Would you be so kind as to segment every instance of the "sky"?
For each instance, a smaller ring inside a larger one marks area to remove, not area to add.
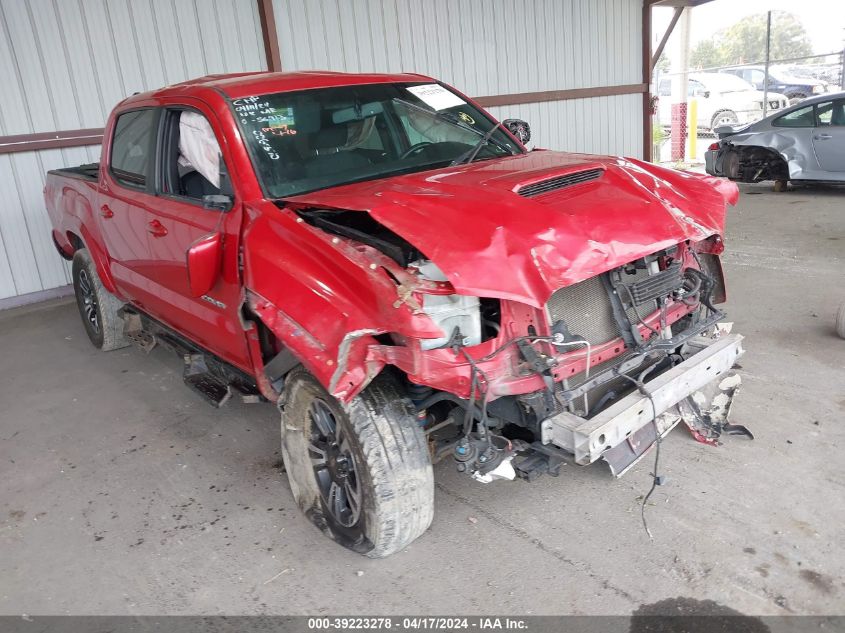
[[[713,0],[713,1],[692,9],[690,38],[692,47],[700,40],[709,38],[716,31],[731,25],[748,15],[765,12],[769,10],[781,10],[793,13],[802,21],[812,41],[815,53],[825,53],[842,50],[845,45],[845,0]],[[660,38],[665,31],[674,10],[670,8],[654,8],[653,13],[653,26],[656,40]],[[678,28],[676,28],[667,45],[667,52],[671,58],[679,46]]]

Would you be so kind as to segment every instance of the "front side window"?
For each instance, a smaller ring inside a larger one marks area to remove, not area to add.
[[[208,119],[199,112],[189,109],[175,109],[166,111],[162,153],[162,166],[164,170],[161,180],[163,193],[200,202],[205,195],[216,195],[221,193],[221,172],[225,170],[218,141]]]
[[[749,71],[750,75],[749,81],[757,86],[762,86],[764,82],[765,74],[764,72],[758,69],[753,69]]]
[[[145,109],[125,113],[118,116],[113,137],[110,162],[110,170],[115,179],[122,184],[134,187],[144,187],[153,160],[155,137],[156,111],[152,109]]]
[[[482,160],[522,153],[522,149],[501,127],[491,130],[496,124],[484,113],[439,84],[398,84],[386,83],[318,89],[254,96],[233,100],[232,107],[251,155],[257,175],[269,197],[280,198],[349,183],[432,169],[470,160]]]
[[[788,113],[774,120],[772,124],[778,127],[791,127],[795,128],[814,127],[815,121],[813,106],[809,105],[798,109]]]
[[[703,84],[699,81],[690,79],[688,82],[688,96],[693,97],[700,96],[704,94],[706,90]]]

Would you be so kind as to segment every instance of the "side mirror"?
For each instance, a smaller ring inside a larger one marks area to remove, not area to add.
[[[215,195],[204,195],[202,199],[204,209],[226,212],[231,209],[233,205],[232,197],[228,195],[217,194]]]
[[[707,99],[708,98],[710,97],[711,93],[709,90],[705,90],[702,94],[703,98]]]
[[[520,119],[506,119],[501,123],[523,144],[529,143],[531,136],[531,132],[529,124],[525,121]]]
[[[208,293],[216,282],[221,269],[223,240],[221,232],[215,232],[197,239],[188,249],[186,257],[189,289],[191,296],[200,297]]]

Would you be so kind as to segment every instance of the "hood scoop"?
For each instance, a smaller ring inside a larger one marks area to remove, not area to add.
[[[595,180],[601,177],[604,170],[600,168],[570,173],[521,186],[514,192],[524,197],[533,197],[579,184]]]

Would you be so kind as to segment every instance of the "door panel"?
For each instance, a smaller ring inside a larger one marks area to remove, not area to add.
[[[226,212],[205,209],[198,205],[161,195],[158,205],[147,210],[148,228],[155,222],[165,231],[149,232],[150,261],[148,305],[155,316],[201,345],[212,349],[226,360],[242,367],[249,367],[244,331],[238,318],[241,295],[238,273],[238,232],[240,225],[240,210],[236,209]],[[223,255],[220,275],[211,290],[202,297],[191,297],[187,265],[187,251],[194,242],[218,230],[223,233]]]
[[[147,261],[139,267],[144,277],[143,300],[150,314],[196,343],[211,350],[223,359],[247,371],[251,369],[245,335],[240,317],[241,289],[238,258],[241,218],[241,206],[237,200],[229,211],[203,208],[202,194],[220,193],[220,189],[201,176],[188,158],[203,141],[202,132],[197,131],[196,123],[199,118],[206,133],[204,141],[219,157],[218,169],[225,170],[226,156],[220,155],[219,134],[213,129],[215,120],[203,103],[195,100],[180,100],[178,104],[164,103],[159,141],[160,171],[156,180],[157,194],[145,208],[143,229],[147,238],[148,250]],[[186,254],[193,243],[214,232],[222,234],[223,252],[220,274],[211,290],[202,297],[191,297]],[[200,168],[212,179],[205,161]],[[187,114],[181,127],[180,122],[183,112]]]
[[[845,100],[840,99],[833,102],[822,103],[817,105],[817,120],[818,124],[813,131],[812,140],[815,153],[821,170],[835,175],[838,180],[845,171]]]
[[[124,298],[137,301],[140,293],[139,280],[140,269],[147,259],[148,248],[144,208],[150,197],[159,115],[158,109],[148,107],[122,113],[117,117],[111,146],[104,157],[96,215],[109,259],[109,268],[118,291]]]

